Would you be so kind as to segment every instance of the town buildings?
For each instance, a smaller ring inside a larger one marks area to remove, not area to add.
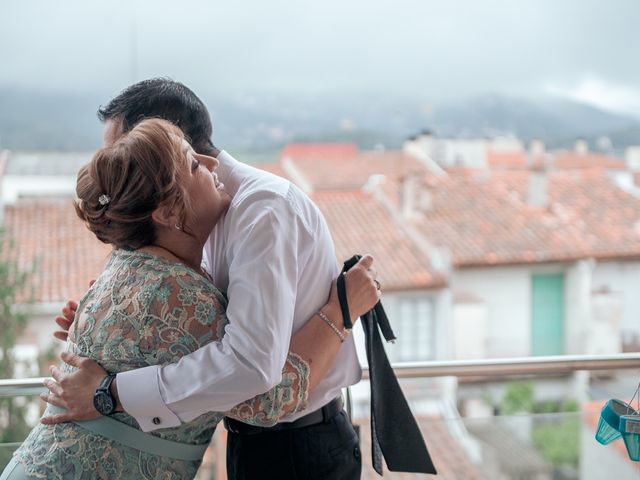
[[[573,151],[548,151],[538,139],[525,146],[519,139],[440,139],[427,132],[407,141],[402,151],[361,151],[353,144],[293,144],[284,148],[277,162],[260,166],[289,179],[310,195],[324,213],[332,232],[339,262],[355,253],[373,253],[384,290],[383,301],[399,340],[387,348],[393,362],[456,360],[574,354],[608,354],[637,350],[640,345],[640,296],[636,292],[640,283],[640,163],[637,149],[630,149],[625,159],[590,151],[584,140],[578,140]],[[36,261],[35,300],[32,322],[21,342],[25,349],[40,351],[52,345],[53,318],[68,298],[78,299],[91,279],[98,275],[110,249],[93,238],[76,217],[72,205],[76,158],[29,157],[35,166],[17,168],[16,157],[4,153],[2,216],[5,227],[17,242],[19,261],[26,265]],[[509,385],[504,379],[489,377],[460,383],[451,378],[406,382],[402,384],[422,422],[433,425],[443,419],[489,415],[496,406],[489,398],[500,399]],[[493,451],[496,472],[508,468],[508,458],[500,457],[500,443],[492,447],[482,438],[508,436],[508,428],[496,433],[494,424],[459,428],[447,422],[432,429],[443,434],[427,440],[437,443],[453,442],[471,467],[479,462],[479,451]],[[562,376],[535,380],[535,397],[541,401],[575,400],[585,405],[590,378]],[[538,478],[549,478],[549,466],[524,444],[520,451]],[[365,383],[353,390],[355,413],[366,416],[368,399]],[[585,432],[594,427],[585,423]]]

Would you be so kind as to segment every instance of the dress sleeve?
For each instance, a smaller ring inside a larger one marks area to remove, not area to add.
[[[290,352],[287,357],[282,374],[282,381],[266,393],[259,395],[236,406],[226,413],[227,416],[252,425],[267,427],[275,425],[283,416],[304,410],[307,406],[309,378],[309,364],[295,353]]]

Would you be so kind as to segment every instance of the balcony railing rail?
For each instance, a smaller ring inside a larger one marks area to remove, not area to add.
[[[582,355],[510,358],[477,360],[410,362],[394,364],[394,369],[398,378],[422,378],[454,376],[459,377],[490,377],[558,374],[566,374],[578,371],[605,371],[623,369],[640,369],[640,353],[624,353],[611,355]],[[46,390],[43,384],[44,377],[21,379],[0,379],[0,397],[28,395],[36,395]],[[364,378],[368,377],[366,368]]]
[[[395,371],[398,378],[418,378],[441,377],[490,377],[558,374],[567,374],[578,371],[605,371],[621,369],[640,369],[640,353],[623,353],[610,355],[571,355],[528,357],[521,357],[494,359],[446,361],[410,362],[398,363],[393,365]]]

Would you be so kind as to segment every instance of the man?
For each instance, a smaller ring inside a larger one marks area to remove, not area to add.
[[[332,323],[342,324],[337,299],[327,301],[332,281],[338,274],[332,240],[322,215],[310,199],[288,181],[238,162],[211,142],[212,127],[207,109],[199,98],[182,84],[166,79],[152,79],[132,85],[99,110],[99,117],[105,124],[105,143],[109,144],[145,117],[160,117],[173,122],[185,132],[195,151],[217,157],[220,163],[217,173],[233,200],[225,218],[212,233],[205,249],[205,259],[216,284],[229,294],[229,325],[221,342],[211,344],[183,358],[179,363],[162,367],[149,367],[118,374],[110,389],[122,408],[134,417],[145,431],[176,426],[209,411],[224,411],[246,399],[266,391],[279,383],[292,334],[322,308],[327,326]],[[229,478],[296,478],[355,479],[360,477],[361,462],[356,435],[342,408],[340,390],[359,381],[361,374],[352,337],[348,334],[327,374],[310,395],[307,411],[286,417],[273,429],[261,429],[229,421],[227,464]],[[47,402],[67,408],[69,412],[42,419],[47,423],[94,418],[99,414],[93,407],[93,394],[106,373],[95,362],[66,355],[64,360],[80,369],[66,376],[58,368],[52,371],[55,380],[46,381],[51,393],[42,395]]]

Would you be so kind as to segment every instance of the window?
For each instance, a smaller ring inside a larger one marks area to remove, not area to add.
[[[435,355],[434,342],[434,325],[433,302],[431,298],[417,297],[399,297],[387,310],[392,323],[392,327],[397,338],[396,342],[387,346],[389,357],[392,362],[398,362],[421,361],[433,359]]]

